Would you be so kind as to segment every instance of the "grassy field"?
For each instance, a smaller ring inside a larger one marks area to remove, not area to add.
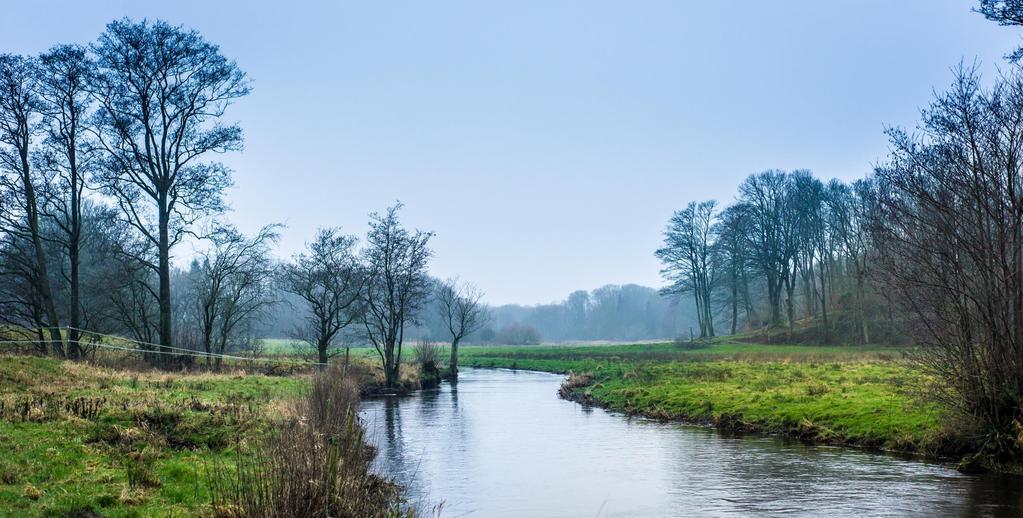
[[[783,433],[812,441],[937,454],[951,454],[961,448],[943,426],[939,407],[918,397],[928,382],[913,369],[906,358],[909,349],[873,347],[836,347],[721,343],[700,349],[685,350],[673,344],[654,344],[574,347],[464,347],[461,364],[468,366],[517,368],[561,373],[574,372],[563,393],[566,397],[603,406],[612,410],[662,419],[713,423],[726,430]]]
[[[240,371],[220,373],[168,373],[141,368],[117,369],[36,357],[0,355],[0,516],[191,516],[208,513],[209,489],[206,481],[209,468],[232,465],[238,447],[268,432],[289,408],[287,403],[307,390],[310,375],[269,376]],[[381,375],[370,362],[359,359],[360,376],[371,381]]]
[[[0,356],[0,513],[5,516],[59,516],[90,511],[110,516],[191,516],[209,499],[202,481],[204,468],[211,462],[230,461],[233,444],[264,431],[274,421],[274,402],[297,395],[305,381],[300,377],[274,377],[233,374],[170,374],[155,372],[128,372],[42,358]]]
[[[231,465],[239,446],[268,432],[287,409],[286,402],[307,390],[309,375],[271,376],[239,371],[220,373],[167,373],[138,367],[117,369],[36,357],[0,355],[0,516],[91,516],[90,512],[111,516],[190,516],[206,511],[210,497],[206,474],[213,465]],[[938,407],[918,397],[929,381],[915,372],[905,355],[911,351],[897,348],[825,347],[723,343],[700,349],[687,349],[671,344],[506,347],[464,346],[461,361],[464,366],[518,368],[571,374],[564,396],[618,411],[661,419],[713,423],[726,430],[784,433],[812,441],[948,455],[962,448],[944,428]],[[352,356],[364,384],[371,386],[383,377],[374,350],[353,348]],[[411,377],[411,351],[405,361]]]

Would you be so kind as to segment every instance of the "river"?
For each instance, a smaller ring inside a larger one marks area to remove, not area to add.
[[[443,501],[443,517],[560,517],[768,515],[843,516],[1017,516],[1023,513],[1023,479],[996,475],[966,476],[940,464],[838,447],[810,446],[776,437],[725,437],[710,428],[628,417],[562,400],[555,395],[563,376],[536,372],[486,369],[465,369],[456,388],[448,384],[404,398],[373,399],[363,403],[362,414],[370,442],[380,450],[374,468],[408,487],[411,500],[424,509]]]

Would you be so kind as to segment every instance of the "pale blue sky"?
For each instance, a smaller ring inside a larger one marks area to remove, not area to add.
[[[57,42],[90,42],[112,18],[160,18],[201,31],[249,74],[255,90],[228,114],[246,130],[246,150],[225,160],[236,171],[229,218],[249,232],[270,221],[287,223],[280,252],[290,256],[321,226],[338,226],[362,235],[367,213],[401,199],[407,224],[436,231],[434,275],[459,275],[482,286],[492,303],[537,303],[562,299],[572,290],[629,282],[660,286],[654,251],[671,211],[695,199],[732,200],[736,185],[750,173],[769,168],[810,168],[820,177],[858,178],[886,153],[885,125],[911,126],[933,90],[951,82],[950,66],[979,59],[989,77],[1006,63],[1000,58],[1020,43],[1019,31],[998,26],[969,11],[975,0],[756,1],[565,1],[287,2],[1,0],[0,51],[36,53]]]

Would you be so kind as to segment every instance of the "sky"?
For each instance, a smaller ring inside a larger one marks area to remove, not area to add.
[[[91,43],[110,20],[123,17],[161,19],[199,31],[250,76],[254,92],[229,109],[226,120],[240,123],[245,133],[245,151],[221,157],[234,171],[227,218],[248,233],[267,223],[285,223],[278,254],[285,258],[300,250],[319,227],[339,226],[348,233],[364,234],[368,215],[401,200],[405,225],[435,232],[431,273],[442,278],[457,276],[481,286],[491,304],[558,302],[573,290],[628,283],[662,286],[655,251],[671,213],[694,200],[733,201],[737,185],[748,175],[769,168],[810,168],[818,177],[851,180],[865,176],[887,154],[886,127],[914,128],[920,109],[951,81],[956,64],[979,62],[987,80],[1008,67],[1002,56],[1022,44],[1023,31],[999,26],[970,11],[976,0],[586,1],[236,1],[204,0],[146,1],[0,0],[0,52],[37,53],[59,42]],[[177,249],[177,261],[187,261],[188,248]]]

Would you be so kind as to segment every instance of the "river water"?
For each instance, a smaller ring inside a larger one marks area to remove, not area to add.
[[[443,501],[443,517],[550,517],[772,515],[845,516],[1023,516],[1023,479],[1003,476],[967,476],[939,464],[844,448],[812,446],[773,437],[724,437],[709,428],[626,417],[559,399],[555,393],[563,377],[538,372],[465,368],[456,388],[449,385],[403,398],[374,399],[363,403],[362,414],[370,440],[379,450],[375,469],[409,487],[410,499],[424,509]]]

